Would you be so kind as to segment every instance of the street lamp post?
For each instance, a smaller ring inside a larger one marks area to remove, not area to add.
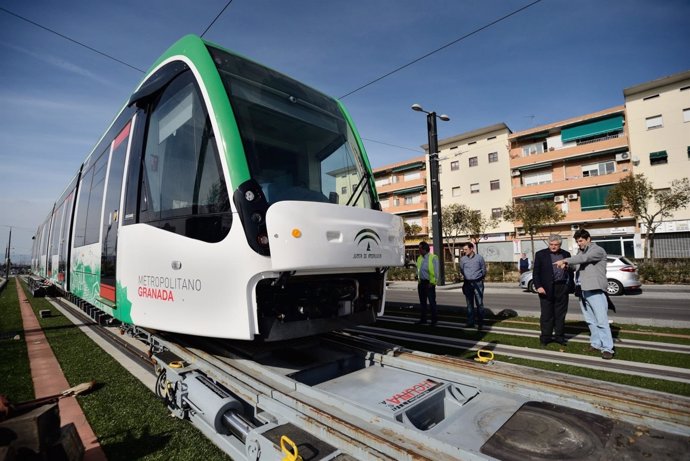
[[[6,272],[5,276],[6,280],[9,280],[10,267],[11,263],[11,256],[10,252],[11,246],[11,239],[12,227],[10,227],[8,245],[7,244],[6,259],[6,267],[5,265]]]
[[[427,124],[429,155],[432,209],[432,232],[433,246],[439,259],[439,275],[437,279],[437,285],[441,286],[445,285],[444,254],[444,249],[442,241],[442,221],[441,200],[439,178],[439,159],[437,133],[436,118],[446,121],[451,120],[446,114],[438,115],[434,112],[429,112],[425,110],[418,104],[412,104],[411,109],[415,111],[427,113]]]

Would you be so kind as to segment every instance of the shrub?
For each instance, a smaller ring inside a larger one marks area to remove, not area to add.
[[[657,259],[652,262],[645,263],[644,261],[638,261],[638,272],[643,283],[678,284],[690,284],[690,260],[686,259]]]
[[[636,261],[642,283],[670,284],[690,284],[690,259],[658,259],[651,263],[645,263],[640,260]],[[519,278],[519,273],[514,262],[487,262],[487,282],[517,282]],[[388,280],[399,281],[416,281],[416,272],[415,268],[395,267],[388,271]],[[445,261],[445,277],[446,283],[457,283],[462,280],[458,270],[457,264]]]

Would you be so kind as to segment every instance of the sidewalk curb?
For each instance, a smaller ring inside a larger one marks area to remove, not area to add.
[[[40,325],[19,281],[16,284],[24,330],[25,339],[30,365],[31,374],[36,398],[58,394],[70,387]],[[62,427],[73,422],[84,446],[84,461],[103,461],[107,459],[93,430],[87,420],[76,398],[72,396],[58,400]]]
[[[690,285],[682,284],[642,284],[642,291],[665,292],[685,292],[690,293]],[[416,289],[417,285],[417,281],[387,281],[385,286],[389,289]],[[519,285],[518,282],[485,282],[485,288],[512,288],[524,291]],[[437,286],[437,290],[448,290],[461,289],[463,282],[459,282],[457,283],[451,283],[441,286]]]

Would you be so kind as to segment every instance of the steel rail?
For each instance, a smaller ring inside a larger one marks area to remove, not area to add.
[[[423,443],[423,438],[410,430],[394,432],[383,429],[380,424],[358,418],[341,410],[334,399],[322,394],[309,396],[309,386],[298,383],[240,356],[236,356],[230,349],[221,349],[215,341],[194,345],[183,340],[165,345],[174,353],[194,364],[199,361],[204,362],[210,377],[241,397],[250,399],[258,409],[275,414],[286,414],[286,409],[299,413],[299,420],[293,422],[331,444],[363,460],[429,460],[448,461],[457,460],[457,456],[437,451]],[[214,349],[210,354],[206,349]]]
[[[350,453],[355,452],[358,459],[392,461],[407,459],[412,460],[453,460],[453,457],[433,457],[411,456],[409,447],[397,446],[385,438],[368,436],[356,423],[341,420],[318,406],[318,402],[310,402],[302,401],[294,396],[295,387],[285,387],[265,379],[259,379],[244,371],[241,366],[233,366],[200,349],[184,346],[181,337],[161,333],[156,339],[158,346],[162,345],[175,354],[194,364],[199,365],[209,377],[222,384],[243,400],[269,413],[282,412],[277,407],[281,404],[300,409],[303,413],[299,421],[293,421],[293,424],[305,429],[336,447]],[[81,321],[80,326],[89,328],[96,335],[152,373],[155,364],[150,357],[107,328],[95,321],[76,305],[62,298],[46,297]],[[213,341],[201,339],[202,343],[211,349]],[[384,448],[389,454],[376,450],[375,445]],[[369,443],[361,442],[368,439]],[[237,361],[243,361],[238,356]]]
[[[591,411],[636,424],[655,425],[665,431],[688,436],[690,432],[690,398],[655,391],[599,381],[593,387],[590,379],[541,370],[503,363],[497,363],[493,366],[480,365],[475,362],[444,356],[439,356],[417,352],[406,352],[394,358],[382,356],[382,363],[394,366],[398,360],[402,360],[407,364],[414,361],[420,365],[416,368],[421,372],[428,366],[464,373],[469,382],[485,383],[489,380],[513,392],[524,392],[538,400],[543,400],[548,393],[555,397],[566,396],[566,400],[584,402]]]
[[[615,347],[620,347],[668,352],[674,352],[686,354],[690,354],[690,344],[683,344],[635,339],[626,339],[614,338]],[[488,333],[492,334],[539,338],[540,332],[536,330],[495,326],[484,326],[480,333],[486,334]],[[381,321],[408,325],[414,324],[417,319],[403,316],[393,316],[385,315],[378,318]],[[438,321],[437,328],[460,330],[477,331],[472,328],[467,328],[456,322]],[[566,339],[571,343],[589,343],[588,336],[579,337],[579,335],[566,334]],[[669,338],[673,338],[673,335],[665,334],[654,334],[649,332],[645,335]],[[690,339],[690,338],[684,335],[680,335],[679,339]],[[582,329],[584,334],[586,329]]]
[[[369,410],[344,408],[343,401],[334,396],[297,381],[268,366],[256,362],[241,350],[232,349],[231,342],[157,333],[156,340],[170,351],[203,370],[208,376],[254,407],[257,420],[276,423],[276,416],[305,430],[358,459],[395,460],[428,460],[479,459],[478,453],[443,443],[428,444],[429,439],[424,433],[384,420]],[[482,389],[497,389],[539,401],[550,400],[567,406],[572,405],[590,411],[637,424],[652,426],[673,433],[687,435],[690,424],[690,399],[662,393],[602,382],[597,382],[584,378],[502,363],[483,365],[471,361],[407,350],[373,338],[345,333],[335,333],[318,339],[355,351],[373,363],[476,386]],[[112,342],[120,344],[131,354],[132,346],[94,322],[87,326],[114,338]],[[150,364],[150,359],[138,350],[134,355]],[[78,308],[67,307],[84,317]],[[397,339],[401,338],[402,332],[394,331]],[[242,342],[244,349],[253,347]]]
[[[88,328],[102,339],[137,363],[149,373],[154,374],[153,362],[149,354],[145,353],[140,349],[134,346],[117,334],[111,331],[105,326],[100,324],[77,306],[71,302],[61,297],[46,297],[46,299],[55,303],[76,317],[83,321],[79,326]]]
[[[641,362],[625,361],[618,359],[603,362],[600,357],[569,353],[565,351],[553,351],[542,349],[533,349],[522,346],[515,346],[498,344],[494,342],[456,338],[427,333],[423,333],[395,330],[377,327],[359,327],[351,331],[393,341],[407,341],[419,344],[447,347],[449,351],[456,350],[490,350],[495,353],[507,356],[554,363],[598,370],[684,383],[690,383],[690,369],[686,368],[651,364]]]
[[[411,362],[417,365],[411,368],[420,373],[428,372],[429,368],[442,371],[441,378],[448,378],[460,372],[469,384],[481,385],[494,384],[517,393],[522,392],[537,400],[543,399],[546,393],[556,397],[563,396],[583,402],[589,402],[590,410],[598,413],[602,412],[614,418],[618,418],[637,424],[647,424],[651,421],[663,421],[664,430],[686,435],[690,432],[690,398],[656,391],[600,381],[594,387],[591,379],[495,361],[488,365],[455,357],[432,354],[416,351],[407,350],[394,356],[381,356],[377,359],[384,365],[409,367]],[[554,352],[550,355],[563,355],[563,353]],[[400,332],[396,330],[396,334],[400,340]],[[534,351],[535,355],[544,352]]]

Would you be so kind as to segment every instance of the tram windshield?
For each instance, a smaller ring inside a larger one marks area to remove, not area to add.
[[[372,200],[370,185],[357,141],[338,105],[333,99],[277,72],[229,53],[209,47],[229,97],[237,123],[252,176],[261,186],[269,203],[285,200],[317,201],[371,208]]]

